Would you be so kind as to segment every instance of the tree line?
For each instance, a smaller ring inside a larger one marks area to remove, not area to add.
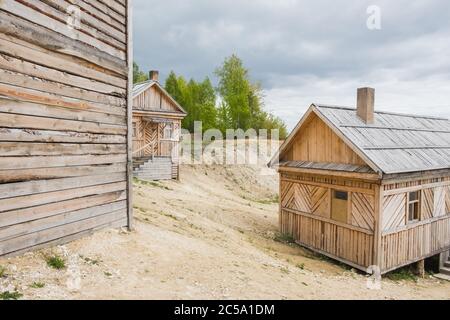
[[[227,58],[220,67],[216,69],[214,73],[218,80],[217,87],[214,87],[209,77],[199,82],[193,79],[188,80],[172,71],[167,78],[164,86],[166,90],[189,114],[182,122],[182,127],[193,133],[195,121],[202,121],[203,130],[218,129],[225,135],[227,129],[254,129],[258,131],[262,129],[272,130],[279,129],[280,139],[285,139],[287,135],[287,130],[283,120],[265,111],[263,92],[260,84],[251,80],[249,70],[245,68],[242,60],[235,55]],[[136,63],[134,69],[134,82],[136,83],[148,80],[148,75],[141,71]]]

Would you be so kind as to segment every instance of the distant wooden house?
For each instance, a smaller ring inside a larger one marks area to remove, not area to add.
[[[181,136],[181,121],[185,118],[187,114],[184,110],[168,93],[158,82],[158,72],[153,70],[150,74],[150,80],[139,84],[135,85],[133,91],[133,158],[134,174],[136,178],[147,180],[162,180],[179,179],[179,147]]]
[[[36,248],[64,243],[89,234],[101,228],[132,226],[131,184],[132,163],[131,144],[131,75],[132,58],[130,0],[105,1],[71,1],[1,0],[0,8],[0,255],[17,254]]]
[[[358,109],[313,104],[287,139],[269,165],[278,167],[280,175],[280,224],[282,232],[293,236],[299,244],[364,271],[371,266],[379,266],[382,274],[442,253],[442,264],[446,262],[450,245],[450,121],[440,118],[382,112],[374,112],[374,90],[369,88],[358,89]]]

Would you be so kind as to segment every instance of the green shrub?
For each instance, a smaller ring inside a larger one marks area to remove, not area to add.
[[[65,260],[62,258],[56,255],[52,255],[54,256],[47,256],[46,259],[47,265],[52,268],[57,270],[61,270],[66,268]]]
[[[3,300],[17,300],[24,296],[20,293],[16,291],[12,292],[6,291],[7,292],[0,293],[0,299]]]
[[[45,284],[41,282],[35,282],[29,287],[36,289],[41,289],[45,287]]]
[[[412,272],[410,268],[404,268],[397,270],[387,274],[386,277],[387,278],[393,281],[417,281],[418,277]]]
[[[291,235],[287,234],[277,233],[274,238],[275,241],[277,242],[291,244],[295,243],[295,239]]]
[[[0,278],[6,278],[7,276],[7,269],[5,267],[1,266],[0,267]]]

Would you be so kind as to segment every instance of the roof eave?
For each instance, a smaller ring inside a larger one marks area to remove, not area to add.
[[[268,164],[268,167],[272,168],[273,167],[279,162],[280,158],[284,155],[283,153],[290,144],[292,140],[296,135],[299,130],[310,115],[313,111],[313,108],[314,104],[312,104],[300,120],[296,126],[286,139],[274,156]]]
[[[331,121],[321,112],[319,106],[313,103],[313,108],[316,114],[323,121],[347,144],[358,156],[360,156],[381,178],[385,172],[364,152],[364,150],[357,146],[351,139],[347,137],[345,133]]]
[[[284,153],[304,123],[309,117],[313,113],[315,114],[331,128],[335,134],[337,134],[355,153],[363,159],[372,170],[377,173],[381,179],[384,173],[383,170],[379,167],[356,145],[337,127],[321,112],[317,104],[313,103],[294,129],[269,163],[268,166],[273,167],[277,164],[281,157],[284,156]]]

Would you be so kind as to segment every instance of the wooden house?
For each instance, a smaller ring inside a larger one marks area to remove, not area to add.
[[[176,102],[160,84],[158,80],[158,71],[151,71],[149,81],[135,85],[133,91],[133,153],[134,173],[135,177],[145,180],[164,180],[179,179],[179,151],[181,135],[181,122],[187,115],[183,108]]]
[[[284,143],[270,165],[278,168],[280,176],[280,226],[282,232],[293,236],[299,244],[356,268],[366,271],[368,267],[378,266],[383,273],[441,254],[447,258],[450,247],[450,121],[441,118],[383,112],[374,112],[374,90],[369,88],[358,89],[357,109],[313,104]]]
[[[32,249],[67,242],[102,228],[132,226],[132,214],[130,182],[131,169],[131,110],[128,106],[131,101],[131,43],[130,0],[101,1],[66,1],[2,0],[0,4],[0,255],[16,254]]]

